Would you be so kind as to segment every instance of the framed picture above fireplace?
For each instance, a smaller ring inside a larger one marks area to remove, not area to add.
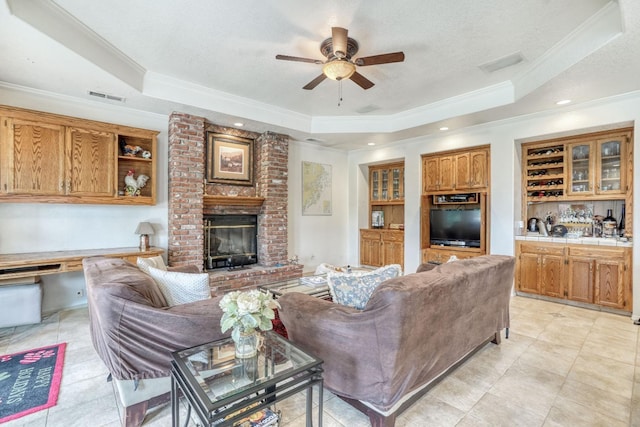
[[[207,148],[206,179],[208,183],[216,183],[238,185],[253,185],[253,140],[234,136],[210,132],[207,132]]]

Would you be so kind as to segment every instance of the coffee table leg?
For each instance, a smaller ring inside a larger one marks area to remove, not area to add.
[[[319,386],[318,395],[319,402],[318,407],[318,427],[322,427],[323,423],[323,381],[322,379],[319,383],[318,388]]]
[[[171,396],[172,418],[172,427],[179,427],[180,422],[179,421],[179,402],[177,386],[175,379],[171,375]]]
[[[306,401],[306,427],[313,427],[313,423],[312,420],[313,416],[312,403],[313,387],[311,386],[307,389],[306,394],[307,392]]]

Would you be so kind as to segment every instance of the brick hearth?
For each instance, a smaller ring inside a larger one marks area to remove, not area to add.
[[[269,132],[261,134],[230,128],[222,127],[207,123],[204,118],[181,113],[173,113],[169,120],[169,219],[168,263],[172,266],[195,265],[204,268],[204,237],[203,214],[254,214],[258,216],[258,265],[244,270],[232,271],[210,271],[210,286],[220,292],[302,276],[302,265],[289,265],[287,260],[288,194],[287,174],[288,166],[288,136]],[[254,186],[244,186],[217,184],[204,184],[205,174],[206,135],[207,131],[254,139]],[[232,190],[240,196],[265,198],[262,206],[205,205],[204,195],[228,195]]]

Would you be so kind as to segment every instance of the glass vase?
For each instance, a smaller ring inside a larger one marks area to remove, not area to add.
[[[235,356],[242,359],[249,358],[256,356],[257,352],[258,344],[258,334],[255,329],[251,329],[247,330],[242,329],[239,332],[237,340],[234,340],[235,348]]]

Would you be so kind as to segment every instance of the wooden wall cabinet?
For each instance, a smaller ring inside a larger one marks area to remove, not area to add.
[[[631,279],[627,266],[630,265],[630,250],[618,249],[599,249],[572,247],[569,251],[568,263],[569,267],[568,293],[567,297],[572,300],[595,304],[621,310],[631,310],[631,291],[630,287]]]
[[[360,264],[370,266],[381,266],[391,264],[397,264],[404,265],[404,162],[399,162],[369,166],[369,229],[360,229]],[[373,224],[373,212],[378,218],[380,213],[384,219],[383,225]]]
[[[377,267],[392,264],[400,264],[404,269],[404,232],[401,230],[386,230],[360,229],[360,263],[364,265]]]
[[[602,248],[598,246],[582,245],[567,245],[556,243],[529,242],[517,241],[516,250],[516,291],[574,301],[587,304],[592,304],[630,312],[632,308],[631,271],[631,248],[623,247]]]
[[[525,292],[560,298],[564,298],[565,254],[565,248],[561,246],[553,246],[533,244],[521,244],[518,256],[519,267],[516,274],[516,289]]]
[[[382,204],[387,202],[392,203],[403,203],[404,199],[404,163],[395,163],[393,164],[388,164],[375,166],[371,166],[369,170],[370,180],[370,203]]]
[[[156,176],[157,132],[33,111],[0,106],[0,202],[94,203],[99,204],[132,204],[153,205],[156,199]],[[150,178],[137,197],[124,194],[124,178],[130,170],[136,178],[142,173]],[[129,156],[121,152],[120,145],[139,147],[138,153]]]
[[[529,202],[623,199],[630,193],[633,172],[632,161],[632,139],[630,130],[618,130],[536,143],[523,144],[523,183],[524,207]]]
[[[473,150],[468,150],[460,152],[445,154],[438,154],[423,156],[423,193],[435,193],[439,192],[443,193],[455,191],[481,191],[489,188],[488,153],[488,148]]]

